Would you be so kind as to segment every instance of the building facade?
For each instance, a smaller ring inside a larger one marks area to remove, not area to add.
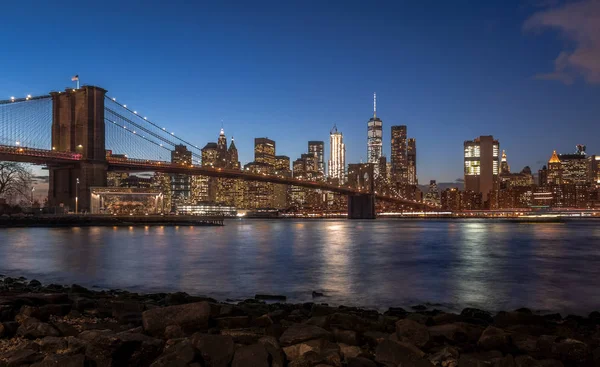
[[[181,205],[189,202],[191,198],[191,176],[184,174],[171,174],[171,194],[172,196],[171,201],[173,206]],[[188,150],[185,145],[176,145],[174,150],[171,153],[171,163],[179,165],[190,166],[192,163],[192,152]]]
[[[345,156],[346,150],[343,141],[343,137],[342,133],[338,131],[337,127],[335,125],[330,132],[330,157],[328,163],[328,176],[331,181],[342,185],[346,181],[345,162]]]
[[[314,155],[316,159],[317,170],[324,179],[325,174],[324,149],[324,141],[308,141],[308,153]]]
[[[382,120],[376,116],[376,96],[374,93],[374,106],[373,117],[371,117],[367,124],[367,163],[375,164],[376,171],[374,175],[378,176],[377,167],[379,160],[382,155]]]
[[[488,200],[488,197],[493,190],[497,181],[499,170],[499,144],[498,140],[494,140],[493,136],[481,136],[473,140],[464,142],[464,172],[465,190],[481,193],[484,202]]]
[[[408,184],[408,168],[407,145],[407,125],[401,125],[399,126],[391,126],[391,174],[390,178],[392,182],[403,184]]]
[[[408,184],[412,186],[418,185],[417,168],[417,157],[416,138],[409,138],[407,146],[407,176]]]

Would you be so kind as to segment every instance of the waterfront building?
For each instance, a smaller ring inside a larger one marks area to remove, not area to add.
[[[263,163],[271,166],[275,166],[275,156],[276,148],[275,141],[267,138],[255,138],[254,151],[255,156],[254,161],[258,163]]]
[[[407,148],[407,180],[408,185],[418,185],[417,170],[417,159],[416,138],[409,138]]]
[[[431,205],[435,205],[439,206],[441,202],[439,190],[437,185],[436,180],[430,180],[429,190],[428,191],[425,195],[423,199],[423,202]]]
[[[243,209],[270,209],[274,208],[274,184],[267,182],[247,181],[244,187],[244,202]],[[274,166],[268,163],[255,161],[249,163],[244,166],[244,170],[256,174],[272,175],[274,171]],[[274,154],[272,158],[273,164],[275,160]]]
[[[152,187],[152,178],[148,177],[142,177],[135,175],[131,175],[121,180],[120,187],[131,188],[144,188],[148,189]]]
[[[548,166],[546,174],[546,180],[545,185],[561,185],[563,182],[563,170],[561,160],[560,160],[556,151],[553,151],[552,155],[548,162]]]
[[[184,174],[171,174],[171,180],[172,206],[181,205],[190,201],[191,197],[191,176]],[[188,150],[185,145],[176,145],[174,150],[171,153],[171,163],[188,167],[192,165],[192,152]]]
[[[377,117],[376,110],[376,94],[374,94],[374,102],[373,117],[368,121],[367,132],[368,137],[367,140],[367,163],[374,164],[375,172],[375,177],[379,177],[378,166],[379,160],[382,155],[382,120]]]
[[[308,153],[314,155],[316,160],[316,168],[322,178],[326,177],[325,176],[324,152],[324,141],[308,141]]]
[[[341,184],[345,183],[346,179],[345,168],[345,155],[346,151],[342,133],[338,131],[338,130],[335,124],[330,133],[330,158],[328,164],[328,175],[329,179],[336,183]]]
[[[177,212],[184,215],[209,216],[217,216],[232,217],[236,217],[237,211],[235,207],[229,205],[219,204],[212,202],[199,202],[195,204],[183,205],[177,207]]]
[[[547,185],[548,177],[548,170],[546,165],[545,165],[539,170],[538,171],[538,186],[543,187]]]
[[[152,189],[155,190],[163,195],[163,207],[161,212],[166,213],[170,211],[172,207],[172,203],[171,199],[172,197],[172,191],[171,178],[169,174],[159,172],[155,172],[151,178],[152,182]]]
[[[163,213],[165,208],[163,201],[164,196],[159,190],[144,188],[104,187],[91,187],[90,192],[91,196],[90,207],[91,214],[141,215],[156,214]]]
[[[560,154],[559,157],[562,167],[562,181],[566,184],[583,184],[589,182],[589,164],[585,152],[585,146],[581,145],[577,145],[577,152],[573,154]]]
[[[600,155],[592,155],[587,158],[588,164],[588,172],[589,176],[588,180],[592,187],[600,188]]]
[[[462,191],[461,204],[461,210],[479,210],[483,209],[483,200],[482,193],[469,190]]]
[[[391,126],[391,174],[390,178],[392,182],[403,184],[403,185],[408,184],[408,168],[407,145],[407,125],[401,125],[399,126]]]
[[[448,188],[441,192],[440,203],[441,201],[441,206],[443,211],[460,211],[462,208],[461,201],[462,203],[462,192],[458,188],[454,187],[455,188]]]
[[[465,190],[477,192],[482,194],[483,202],[487,201],[490,193],[494,188],[497,181],[499,170],[498,157],[499,159],[499,142],[491,136],[481,136],[473,140],[464,142],[464,172]]]
[[[288,209],[290,202],[291,190],[290,186],[283,184],[274,184],[274,208],[279,209]],[[292,177],[292,172],[290,169],[290,157],[282,155],[277,155],[279,156],[275,156],[275,175],[287,178]]]

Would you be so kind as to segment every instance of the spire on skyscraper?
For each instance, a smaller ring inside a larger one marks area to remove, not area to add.
[[[376,118],[376,93],[374,93],[374,113],[373,117]]]

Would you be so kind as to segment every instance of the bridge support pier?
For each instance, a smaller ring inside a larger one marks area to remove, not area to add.
[[[106,161],[104,109],[105,90],[101,88],[92,86],[85,86],[79,89],[68,89],[63,92],[55,92],[51,93],[53,101],[52,144],[52,150],[80,154],[81,160],[65,166],[50,166],[48,199],[51,207],[66,206],[74,212],[77,198],[79,212],[90,211],[90,188],[96,186],[106,186],[108,165]]]
[[[356,195],[348,195],[348,219],[376,219],[375,202],[375,195],[371,194],[360,194]]]

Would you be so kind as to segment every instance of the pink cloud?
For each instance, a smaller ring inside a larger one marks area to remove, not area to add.
[[[551,80],[557,80],[570,85],[576,78],[580,77],[590,84],[600,84],[600,0],[585,0],[580,2],[569,3],[560,7],[547,9],[536,13],[525,22],[524,27],[525,31],[552,29],[558,30],[569,42],[570,48],[560,52],[555,61],[555,67],[553,72],[539,74],[534,77],[538,79]]]

